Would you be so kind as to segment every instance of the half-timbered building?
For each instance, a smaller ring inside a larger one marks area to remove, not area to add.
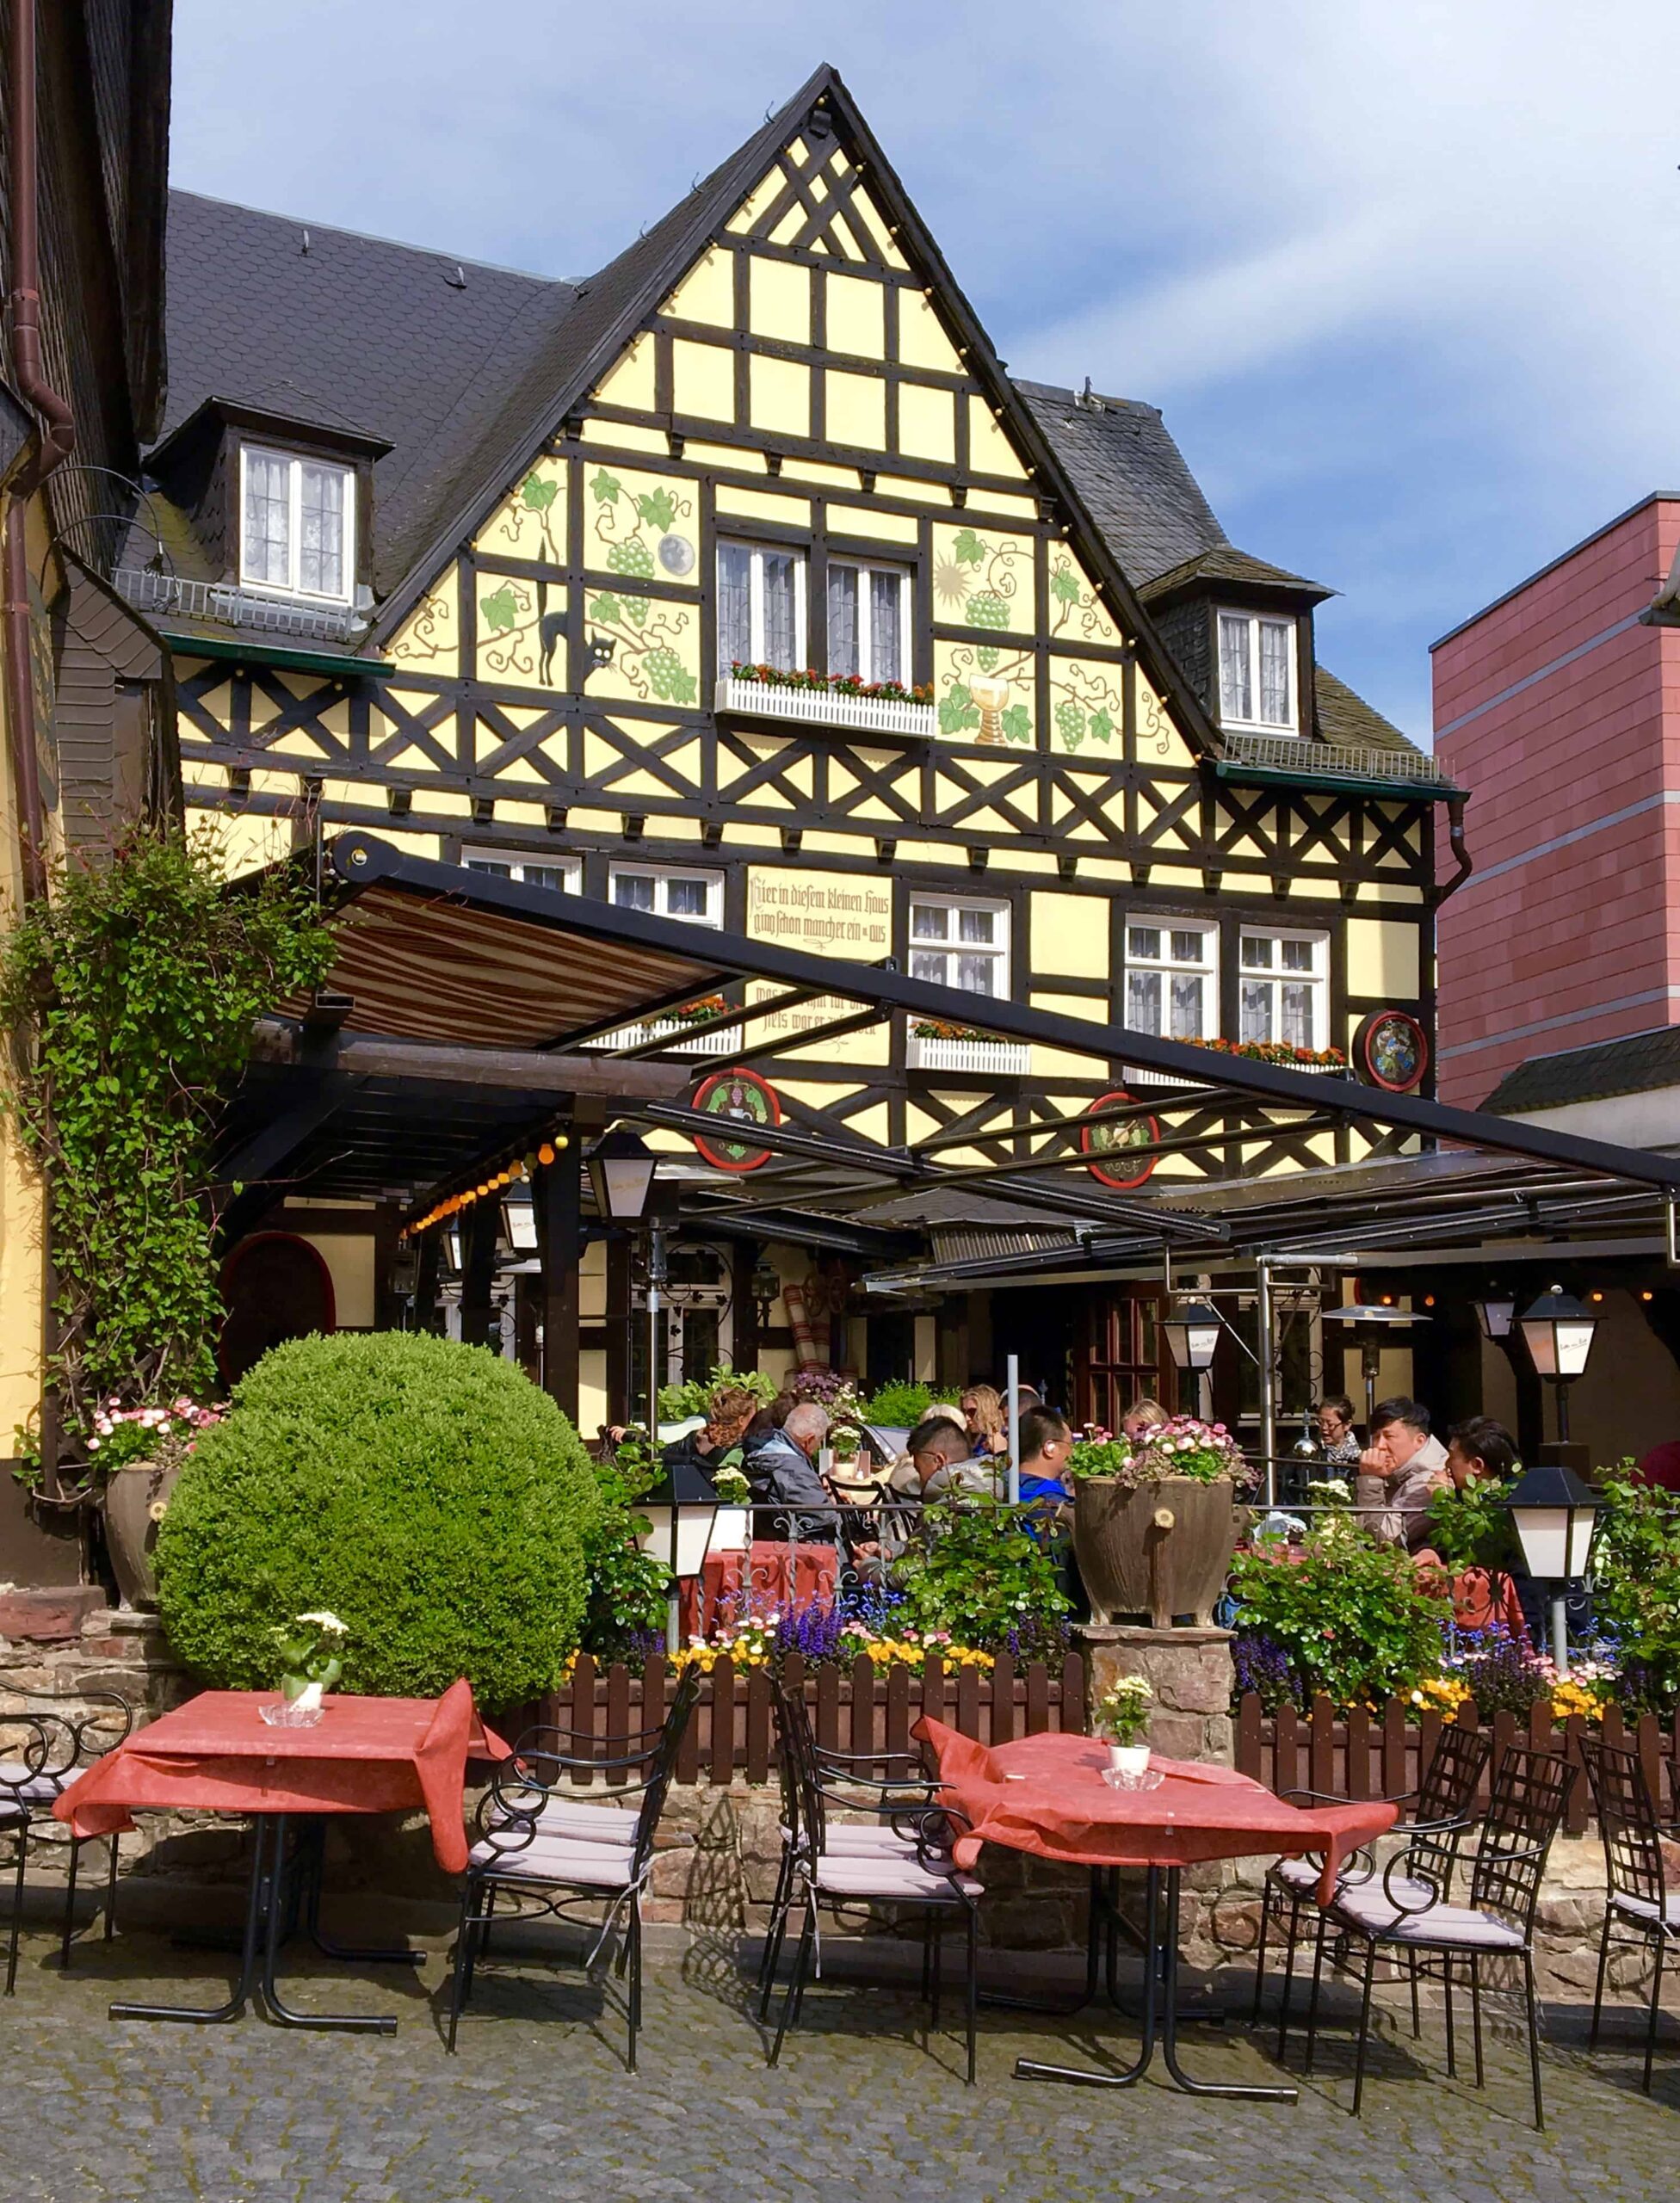
[[[1134,1079],[1127,1067],[991,1034],[985,1006],[1000,999],[1171,1039],[1284,1049],[1403,1089],[1428,1083],[1439,812],[1458,809],[1430,760],[1317,660],[1313,613],[1329,591],[1230,543],[1154,407],[1011,378],[845,86],[825,68],[684,200],[592,278],[555,281],[177,193],[170,228],[170,410],[114,584],[164,633],[173,656],[187,805],[222,819],[236,868],[271,861],[329,830],[368,829],[401,850],[781,947],[878,962],[973,997],[973,1021],[849,1020],[810,991],[713,1041],[687,1003],[635,1040],[709,1072],[695,1101],[850,1138],[1002,1160],[989,1126],[1067,1122]],[[820,1320],[826,1350],[874,1376],[989,1368],[1008,1337],[1047,1373],[1072,1340],[1087,1400],[1162,1381],[1148,1290],[911,1295],[872,1315],[851,1289],[869,1241],[766,1216],[751,1236],[678,1237],[676,1356],[768,1355]],[[392,1225],[422,1193],[396,1158],[384,1194],[312,1213],[309,1187],[275,1167],[266,1226],[310,1241],[329,1271],[341,1324],[378,1321]],[[1218,1105],[1137,1165],[1158,1181],[1359,1160],[1363,1136],[1347,1121],[1219,1138]],[[629,1267],[592,1248],[584,1274],[581,1420],[622,1403]],[[954,1216],[911,1195],[874,1222],[948,1246],[1042,1243],[1043,1214],[998,1204]],[[718,1167],[669,1132],[679,1181]],[[728,1009],[771,991],[748,979]]]

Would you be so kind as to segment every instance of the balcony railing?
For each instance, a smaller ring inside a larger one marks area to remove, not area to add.
[[[1222,736],[1226,762],[1308,776],[1345,778],[1445,787],[1450,785],[1434,756],[1406,747],[1393,749],[1344,745],[1292,735],[1232,731]]]
[[[937,727],[935,706],[898,700],[849,696],[836,691],[733,679],[720,678],[716,686],[716,710],[796,722],[921,738],[932,738]]]
[[[1028,1044],[992,1039],[963,1040],[921,1036],[911,1033],[907,1040],[907,1067],[913,1070],[975,1073],[996,1076],[1023,1076],[1029,1070],[1030,1051]]]
[[[367,630],[368,619],[349,608],[336,608],[286,603],[240,589],[236,585],[190,579],[148,569],[118,568],[110,577],[118,595],[136,608],[150,614],[206,620],[245,631],[341,645],[358,642]]]

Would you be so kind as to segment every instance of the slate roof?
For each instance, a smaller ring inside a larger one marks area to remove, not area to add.
[[[439,509],[514,414],[528,417],[533,386],[552,378],[563,351],[559,334],[578,301],[578,287],[176,191],[171,194],[167,265],[170,376],[164,438],[213,398],[387,439],[394,447],[375,467],[376,591],[394,588],[435,530]]]
[[[1325,742],[1357,749],[1416,750],[1418,746],[1320,663],[1315,668],[1314,682],[1318,710],[1319,734]]]
[[[171,194],[167,266],[170,384],[163,441],[213,398],[383,440],[393,447],[374,465],[375,640],[393,628],[482,505],[604,372],[684,262],[746,191],[819,94],[845,101],[838,78],[821,69],[687,196],[596,275],[571,281],[547,278],[180,192]],[[1127,583],[1147,590],[1198,565],[1211,577],[1264,579],[1312,590],[1318,588],[1232,546],[1155,407],[1128,399],[1076,402],[1072,391],[1024,381],[1014,387],[1088,510]],[[1321,731],[1361,746],[1411,747],[1399,731],[1320,669]],[[212,579],[185,517],[158,499],[158,525],[177,573]],[[138,539],[121,563],[146,565],[152,544]]]
[[[1180,563],[1140,588],[1140,595],[1146,603],[1163,599],[1189,583],[1208,581],[1223,581],[1285,589],[1319,601],[1337,593],[1325,586],[1263,561],[1227,543],[1213,547]]]
[[[1019,380],[1014,385],[1061,460],[1129,579],[1137,589],[1198,553],[1228,544],[1226,534],[1164,422],[1159,410],[1139,401],[1102,398],[1099,409],[1077,403],[1073,391]]]
[[[1667,1026],[1582,1047],[1531,1058],[1505,1075],[1481,1106],[1489,1112],[1508,1115],[1680,1085],[1680,1026]]]

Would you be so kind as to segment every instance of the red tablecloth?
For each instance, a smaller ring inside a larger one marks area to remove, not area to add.
[[[912,1731],[935,1754],[946,1799],[973,1823],[973,1832],[954,1846],[959,1865],[972,1867],[985,1841],[1064,1861],[1096,1866],[1173,1866],[1232,1856],[1325,1854],[1319,1901],[1328,1902],[1341,1863],[1353,1849],[1388,1830],[1397,1818],[1398,1807],[1387,1803],[1360,1803],[1305,1811],[1288,1805],[1250,1778],[1221,1766],[1153,1758],[1166,1779],[1152,1791],[1115,1790],[1102,1779],[1108,1750],[1099,1741],[1068,1734],[1044,1733],[993,1748],[975,1742],[924,1716]]]
[[[711,1635],[722,1622],[739,1618],[744,1612],[761,1614],[833,1603],[837,1570],[837,1550],[832,1544],[802,1543],[790,1548],[784,1541],[754,1540],[749,1555],[741,1548],[707,1553],[701,1578],[683,1580],[680,1587],[680,1625],[684,1642],[695,1634]]]
[[[328,1697],[319,1725],[301,1730],[270,1727],[256,1711],[275,1694],[208,1691],[163,1716],[90,1767],[56,1801],[52,1811],[81,1837],[132,1829],[133,1809],[179,1809],[240,1814],[428,1812],[437,1863],[452,1874],[465,1870],[469,1849],[462,1817],[465,1768],[467,1757],[503,1758],[510,1748],[476,1717],[470,1687],[463,1678],[437,1700],[349,1696]]]

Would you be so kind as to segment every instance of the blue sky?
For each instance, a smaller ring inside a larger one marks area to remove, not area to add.
[[[1158,404],[1233,540],[1344,592],[1319,613],[1323,657],[1415,737],[1429,727],[1429,641],[1651,489],[1680,489],[1680,10],[1645,0],[1601,11],[1543,0],[1060,0],[1054,9],[979,0],[849,0],[845,9],[705,0],[591,9],[541,1],[176,0],[174,180],[214,195],[562,276],[594,269],[680,196],[825,59],[840,67],[1012,370]]]

